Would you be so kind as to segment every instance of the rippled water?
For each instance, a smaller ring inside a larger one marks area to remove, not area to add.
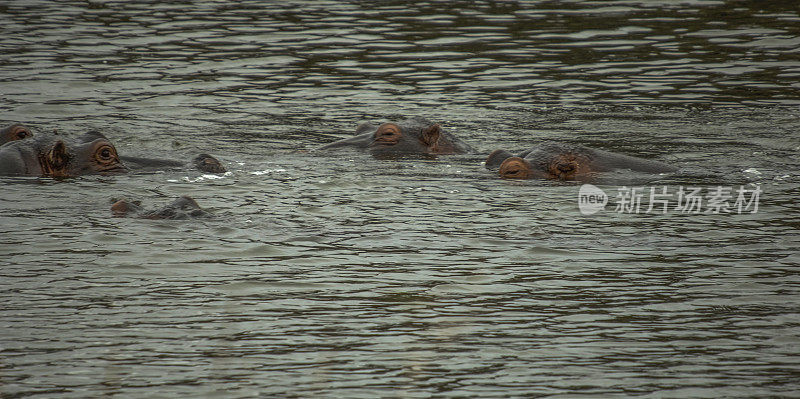
[[[12,1],[0,3],[0,123],[24,122],[39,132],[81,133],[92,128],[106,133],[124,154],[186,157],[204,150],[220,157],[232,173],[217,179],[190,171],[72,179],[3,178],[0,205],[0,391],[3,397],[250,397],[259,395],[283,397],[581,397],[790,397],[800,395],[800,276],[800,205],[800,94],[800,17],[794,1],[692,1],[436,2],[194,2]],[[612,197],[623,187],[761,187],[757,214],[616,213],[613,205],[587,217],[578,212],[578,184],[543,181],[503,181],[480,165],[495,148],[522,150],[543,139],[555,139],[666,161],[682,169],[665,177],[612,172],[594,182]],[[479,153],[430,159],[377,160],[355,152],[314,153],[306,151],[352,133],[358,122],[396,120],[414,114],[432,119],[479,149]],[[191,195],[215,216],[207,220],[165,221],[111,218],[109,199],[124,196],[157,207],[180,195]]]

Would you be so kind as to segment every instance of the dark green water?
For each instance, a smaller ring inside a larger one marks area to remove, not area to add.
[[[6,1],[0,5],[0,123],[24,122],[37,130],[76,134],[96,128],[113,140],[122,154],[185,157],[207,151],[223,159],[231,173],[217,180],[192,171],[73,179],[2,178],[0,197],[0,396],[7,397],[633,397],[795,397],[800,395],[800,205],[800,18],[796,2],[700,1],[665,4],[651,1],[479,2],[200,2]],[[546,138],[661,160],[682,167],[679,173],[660,176],[607,173],[596,182],[612,199],[604,211],[588,216],[578,212],[578,183],[502,181],[480,164],[494,148],[521,150]],[[310,153],[305,151],[350,134],[359,122],[393,120],[423,115],[472,144],[479,153],[426,160],[378,160],[356,152]],[[676,193],[680,187],[762,188],[757,214],[614,213],[614,197],[622,187],[664,188]],[[124,196],[156,207],[179,195],[190,195],[215,215],[211,220],[167,221],[111,218],[109,199]]]

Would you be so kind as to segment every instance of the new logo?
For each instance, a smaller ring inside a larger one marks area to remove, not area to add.
[[[578,204],[580,212],[584,215],[592,215],[604,209],[609,200],[608,197],[602,189],[590,184],[583,184],[579,190]]]

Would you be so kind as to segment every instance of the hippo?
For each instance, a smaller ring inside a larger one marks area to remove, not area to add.
[[[166,168],[182,168],[187,166],[186,162],[162,159],[148,158],[128,156],[123,155],[118,158],[131,170],[158,170]],[[202,172],[223,174],[226,170],[220,161],[208,154],[200,154],[192,160],[191,165]],[[14,124],[0,131],[0,145],[13,141],[25,139],[34,136],[31,130],[23,125],[19,124]]]
[[[60,136],[48,135],[30,137],[25,139],[12,141],[0,146],[0,175],[35,176],[60,178],[80,176],[90,174],[110,174],[127,172],[127,168],[121,161],[113,144],[104,136],[98,132],[90,132],[72,140]]]
[[[162,170],[166,168],[182,168],[187,166],[186,162],[172,160],[148,158],[125,156],[121,156],[122,161],[132,170],[140,171],[157,170]],[[226,173],[226,169],[219,160],[212,156],[204,153],[196,156],[189,165],[201,171],[209,173],[222,174]]]
[[[201,208],[194,199],[188,196],[181,196],[169,204],[162,208],[148,211],[142,208],[140,201],[128,201],[124,199],[114,199],[111,208],[113,216],[120,217],[133,216],[146,219],[164,219],[175,220],[210,216],[210,214]]]
[[[14,124],[1,130],[0,131],[0,145],[4,144],[11,141],[20,140],[33,136],[33,134],[30,129],[25,126],[21,124]]]
[[[473,152],[472,148],[467,144],[449,133],[441,129],[440,125],[421,117],[415,117],[396,123],[389,122],[378,125],[370,123],[363,123],[358,126],[354,136],[322,146],[318,150],[346,147],[365,149],[376,156],[409,155],[430,155],[459,154]]]
[[[619,169],[629,169],[634,171],[652,173],[664,173],[678,171],[676,167],[657,161],[634,157],[591,148],[583,146],[556,142],[545,142],[515,156],[507,151],[500,149],[491,153],[486,160],[485,164],[488,169],[499,168],[499,175],[504,178],[520,179],[539,178],[561,180],[578,180],[587,178],[598,172],[604,172]]]

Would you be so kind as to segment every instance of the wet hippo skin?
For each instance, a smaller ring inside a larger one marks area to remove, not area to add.
[[[193,167],[201,171],[211,173],[225,173],[226,169],[219,160],[208,154],[200,154],[189,163],[181,161],[154,158],[138,157],[122,155],[118,157],[126,166],[129,170],[136,171],[163,170],[163,169]],[[0,131],[0,145],[10,142],[27,139],[34,136],[30,128],[20,124],[14,124]]]
[[[103,174],[124,173],[128,170],[120,160],[113,144],[98,132],[90,132],[73,139],[54,135],[42,135],[9,142],[0,146],[0,175],[13,176],[71,177],[91,174]]]
[[[208,154],[200,154],[189,163],[174,160],[151,158],[127,156],[120,156],[121,160],[133,171],[154,171],[168,169],[175,169],[191,167],[204,172],[221,174],[226,172],[225,168],[219,160]]]
[[[645,159],[591,148],[583,146],[556,142],[545,142],[516,155],[504,150],[496,150],[487,157],[485,164],[488,169],[498,168],[500,176],[504,178],[524,179],[537,178],[565,180],[573,180],[588,177],[596,173],[622,169],[627,169],[639,172],[654,173],[665,173],[677,171],[675,167],[658,161]]]
[[[32,136],[33,134],[31,130],[25,126],[21,124],[14,124],[0,130],[0,146],[8,142],[25,139]]]
[[[141,207],[140,201],[128,201],[124,199],[112,200],[113,203],[111,207],[112,214],[116,217],[136,217],[146,219],[167,219],[171,220],[184,219],[203,217],[207,217],[211,215],[201,208],[194,199],[188,196],[181,196],[169,204],[159,209],[153,210],[147,210]]]
[[[336,148],[352,148],[366,150],[375,155],[401,155],[420,154],[435,155],[468,153],[473,151],[469,145],[442,129],[439,124],[435,124],[424,118],[416,117],[395,123],[390,122],[377,125],[370,123],[364,123],[358,126],[354,136],[331,143],[319,148],[319,150],[324,150]]]

